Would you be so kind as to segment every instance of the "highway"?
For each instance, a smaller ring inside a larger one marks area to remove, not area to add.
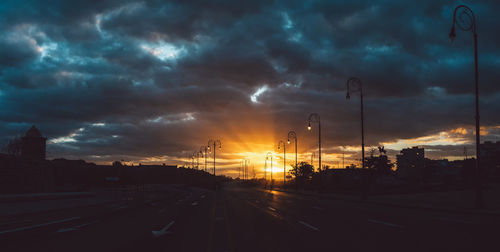
[[[162,194],[154,199],[138,199],[50,212],[18,216],[14,218],[0,220],[0,237],[1,251],[335,251],[396,251],[498,251],[497,235],[500,225],[500,216],[469,215],[352,202],[255,188],[243,188],[232,182],[215,191],[184,186]]]

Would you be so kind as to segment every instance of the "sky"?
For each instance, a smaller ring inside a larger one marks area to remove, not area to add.
[[[474,155],[474,102],[473,37],[470,31],[457,30],[457,37],[452,44],[448,39],[454,7],[462,3],[470,6],[476,14],[479,51],[481,128],[482,140],[500,141],[500,87],[498,83],[500,60],[497,12],[500,8],[499,1],[274,1],[268,0],[236,1],[232,0],[204,1],[4,1],[0,3],[0,142],[4,147],[10,138],[24,134],[34,123],[47,138],[47,158],[83,159],[103,165],[119,159],[132,164],[183,164],[210,139],[220,139],[223,148],[217,153],[217,166],[223,174],[236,177],[241,159],[248,158],[257,175],[261,174],[267,152],[275,152],[273,166],[282,168],[282,149],[276,149],[280,140],[286,141],[288,132],[293,129],[297,133],[299,161],[311,161],[311,152],[316,152],[315,165],[317,165],[317,124],[313,123],[311,132],[306,131],[309,113],[318,113],[321,119],[323,163],[333,167],[341,167],[343,154],[346,164],[360,162],[360,93],[353,93],[350,100],[346,100],[346,80],[353,75],[363,82],[366,152],[383,144],[392,159],[403,147],[425,146],[427,158],[463,159],[465,147],[468,156]],[[287,145],[287,164],[294,162],[294,143]]]

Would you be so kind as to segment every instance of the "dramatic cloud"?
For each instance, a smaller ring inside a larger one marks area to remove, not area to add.
[[[353,93],[350,101],[345,101],[345,82],[351,76],[358,76],[364,83],[366,141],[369,146],[387,145],[393,155],[402,147],[414,145],[428,146],[432,157],[458,158],[465,145],[469,147],[469,155],[473,155],[474,100],[473,33],[457,30],[457,40],[451,45],[448,38],[453,8],[462,1],[323,1],[255,1],[1,1],[0,8],[0,124],[2,144],[13,136],[21,134],[34,124],[48,137],[48,156],[83,159],[103,163],[121,159],[134,162],[182,164],[190,160],[191,155],[211,138],[222,139],[223,147],[219,161],[232,175],[241,158],[251,157],[256,168],[262,165],[266,151],[274,151],[279,140],[285,140],[288,130],[297,130],[300,158],[310,161],[310,153],[317,148],[315,126],[310,134],[306,129],[307,117],[313,111],[321,116],[325,160],[328,165],[338,166],[343,152],[350,163],[359,157],[360,128],[359,117],[359,96]],[[497,140],[500,119],[497,115],[500,104],[500,87],[497,83],[500,57],[496,17],[500,4],[496,0],[466,3],[474,10],[478,21],[481,106],[481,120],[486,140]]]

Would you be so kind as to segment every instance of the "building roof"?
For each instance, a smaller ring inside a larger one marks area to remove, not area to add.
[[[34,126],[36,125],[33,125],[26,133],[25,137],[35,137],[39,138],[43,136],[42,135],[39,130]]]

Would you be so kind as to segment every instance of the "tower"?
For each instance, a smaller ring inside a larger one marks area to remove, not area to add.
[[[22,137],[21,142],[21,157],[27,159],[45,159],[46,151],[46,138],[42,136],[39,130],[33,125],[26,133],[24,137]]]

